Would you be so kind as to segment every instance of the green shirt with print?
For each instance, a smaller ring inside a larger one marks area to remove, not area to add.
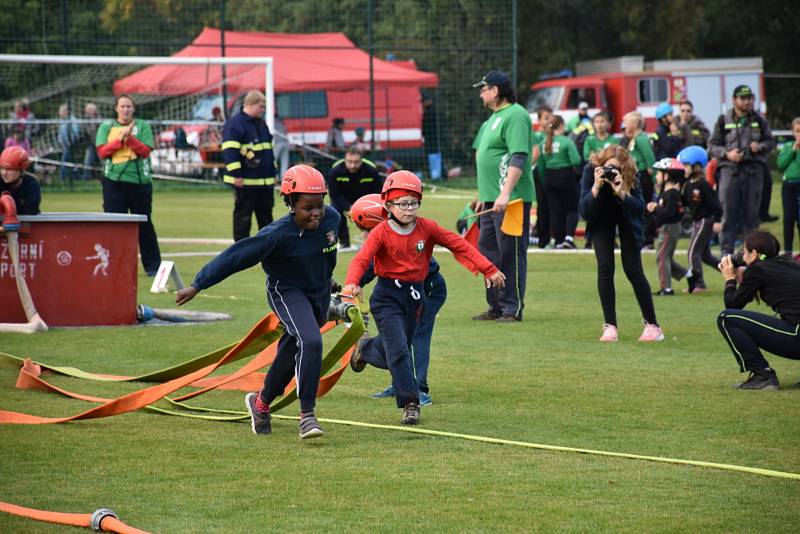
[[[121,148],[114,152],[109,158],[104,161],[104,176],[110,180],[130,183],[141,184],[152,183],[150,158],[141,158],[129,147],[123,144]],[[102,123],[98,129],[95,141],[95,146],[99,147],[120,138],[122,130],[126,127],[115,120],[109,120]],[[154,148],[154,137],[150,125],[141,119],[134,119],[135,125],[130,134],[150,148]]]
[[[581,163],[581,159],[576,147],[575,142],[563,135],[557,135],[553,137],[551,148],[551,153],[547,154],[545,151],[546,138],[539,146],[541,153],[540,158],[543,168],[548,169],[560,169],[579,166]]]
[[[494,202],[500,193],[502,184],[505,179],[511,155],[515,153],[524,153],[528,155],[522,169],[522,173],[511,195],[509,200],[521,199],[525,202],[532,202],[534,198],[534,189],[531,168],[531,152],[534,141],[531,119],[525,108],[515,103],[506,106],[494,112],[482,125],[473,144],[473,148],[477,151],[476,155],[478,194],[480,202]]]
[[[585,139],[583,150],[583,157],[585,161],[588,161],[590,157],[593,153],[599,152],[611,145],[619,144],[619,139],[612,135],[608,135],[605,139],[599,140],[596,135],[590,135]]]

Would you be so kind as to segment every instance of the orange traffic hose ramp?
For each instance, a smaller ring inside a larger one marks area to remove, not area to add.
[[[122,534],[149,534],[148,532],[130,526],[122,522],[112,510],[105,508],[101,508],[90,514],[85,514],[54,512],[28,508],[0,501],[0,510],[7,513],[41,521],[77,527],[89,528],[98,532],[110,532]]]

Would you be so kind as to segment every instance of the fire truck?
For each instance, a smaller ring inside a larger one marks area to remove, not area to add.
[[[579,103],[586,102],[589,106],[589,116],[605,109],[612,114],[612,131],[618,131],[623,114],[632,111],[639,111],[645,119],[647,131],[656,129],[655,108],[664,101],[676,107],[683,100],[691,100],[695,113],[711,130],[719,115],[731,107],[733,89],[740,84],[749,85],[755,94],[755,109],[766,114],[762,57],[679,60],[644,61],[644,56],[625,56],[620,57],[580,62],[576,63],[576,77],[568,71],[562,71],[563,75],[540,81],[532,85],[526,105],[535,125],[539,122],[535,109],[546,104],[567,121],[578,113]]]

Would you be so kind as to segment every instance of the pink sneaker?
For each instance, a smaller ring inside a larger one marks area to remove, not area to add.
[[[638,340],[644,342],[663,341],[664,339],[664,335],[662,330],[658,325],[650,324],[645,322],[644,330],[642,334]]]
[[[603,333],[599,340],[599,341],[604,342],[616,342],[618,339],[618,334],[616,326],[609,324],[603,324]]]

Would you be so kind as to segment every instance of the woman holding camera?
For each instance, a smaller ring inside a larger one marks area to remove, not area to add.
[[[779,256],[780,246],[777,239],[767,231],[755,230],[746,235],[742,254],[734,257],[727,255],[722,258],[719,266],[725,281],[724,301],[727,309],[721,312],[717,319],[718,326],[739,364],[741,372],[750,371],[748,380],[736,385],[736,389],[777,389],[779,385],[777,376],[759,349],[790,359],[800,359],[800,265],[785,256]],[[754,299],[768,304],[779,317],[741,309]],[[736,269],[743,264],[747,266],[739,285],[736,280]]]
[[[598,268],[598,289],[605,321],[600,341],[618,341],[615,301],[614,273],[615,269],[614,248],[615,233],[619,232],[622,263],[625,274],[632,286],[644,318],[644,330],[638,341],[661,341],[665,338],[657,322],[650,287],[643,270],[641,258],[641,250],[644,238],[644,202],[639,184],[636,178],[636,164],[629,152],[620,146],[612,145],[592,155],[583,173],[579,208],[581,216],[587,221],[587,230],[591,231]]]

